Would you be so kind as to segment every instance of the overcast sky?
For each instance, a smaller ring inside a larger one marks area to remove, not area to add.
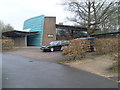
[[[23,24],[25,20],[30,18],[33,17],[41,15],[50,16],[56,16],[56,21],[57,19],[56,23],[63,22],[66,24],[67,24],[69,23],[65,21],[67,21],[66,18],[68,16],[68,12],[64,10],[64,8],[60,5],[61,1],[62,0],[0,0],[0,20],[1,20],[6,24],[10,24],[15,28],[13,29],[19,30],[23,29]]]

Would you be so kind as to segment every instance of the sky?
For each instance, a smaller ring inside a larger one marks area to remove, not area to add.
[[[23,25],[24,21],[32,17],[39,16],[39,15],[52,16],[56,16],[56,23],[58,24],[59,22],[63,22],[65,24],[71,24],[67,21],[66,17],[67,17],[69,13],[68,12],[64,10],[63,6],[60,5],[61,1],[62,0],[0,0],[0,20],[4,22],[5,24],[9,24],[14,27],[15,30],[23,30]]]

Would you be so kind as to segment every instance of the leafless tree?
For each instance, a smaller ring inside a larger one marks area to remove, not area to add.
[[[2,32],[11,31],[15,29],[9,24],[5,25],[4,22],[0,21],[0,39],[5,37],[3,35],[2,37]]]
[[[105,0],[101,2],[97,1],[98,2],[93,1],[89,1],[73,0],[67,0],[63,2],[62,5],[64,5],[66,10],[70,11],[72,15],[72,17],[68,17],[68,21],[69,20],[73,22],[78,25],[83,26],[88,28],[88,35],[92,34],[93,33],[98,30],[100,30],[101,27],[105,25],[103,24],[106,24],[106,22],[109,22],[109,24],[112,19],[110,21],[110,17],[113,18],[112,16],[114,16],[117,12],[117,8],[119,7],[115,6],[116,4],[116,2],[108,2]]]

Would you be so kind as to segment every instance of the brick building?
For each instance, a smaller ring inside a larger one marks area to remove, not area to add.
[[[83,33],[87,31],[87,28],[79,27],[80,26],[75,26],[63,25],[63,23],[61,24],[56,24],[56,17],[47,17],[43,15],[40,16],[33,17],[29,19],[28,19],[25,21],[23,26],[23,30],[17,30],[5,32],[3,34],[4,36],[12,38],[14,41],[14,45],[17,46],[40,46],[47,45],[50,43],[48,42],[54,41],[56,40],[57,32],[58,34],[61,30],[67,32],[71,32],[70,34],[73,36],[77,34],[79,38],[80,33]],[[67,37],[69,38],[70,35],[68,33]],[[62,35],[64,34],[60,35],[60,37],[64,36]]]
[[[47,17],[43,15],[42,15],[40,16],[39,16],[28,19],[24,22],[23,29],[24,30],[18,31],[19,30],[10,31],[3,33],[3,35],[11,38],[14,40],[15,46],[39,46],[46,45],[50,42],[56,40],[56,17]],[[25,31],[28,30],[30,31]]]

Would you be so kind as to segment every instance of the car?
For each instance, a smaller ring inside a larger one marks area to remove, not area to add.
[[[62,51],[64,48],[64,46],[68,46],[69,44],[69,40],[56,40],[58,41],[53,41],[48,44],[49,45],[43,46],[40,48],[43,52],[50,51],[50,52],[57,51]]]

